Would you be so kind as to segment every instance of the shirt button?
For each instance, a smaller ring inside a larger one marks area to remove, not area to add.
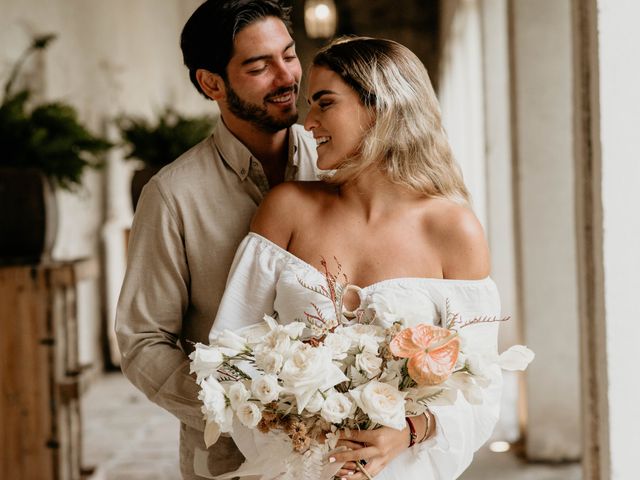
[[[247,172],[246,171],[243,167],[240,172],[242,176],[243,175]]]

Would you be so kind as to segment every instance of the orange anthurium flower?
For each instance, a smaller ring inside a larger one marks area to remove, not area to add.
[[[409,376],[419,385],[436,385],[445,381],[452,373],[460,351],[460,341],[457,333],[450,330],[432,325],[420,324],[416,326],[405,329],[395,336],[390,345],[390,349],[393,355],[400,358],[409,358],[407,365]]]

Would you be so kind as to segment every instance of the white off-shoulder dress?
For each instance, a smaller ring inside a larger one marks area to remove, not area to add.
[[[242,242],[234,259],[223,298],[210,334],[211,339],[225,329],[236,330],[260,322],[264,314],[275,315],[282,324],[303,319],[313,304],[328,317],[335,314],[334,303],[311,286],[327,285],[324,273],[258,234],[250,233]],[[502,383],[501,370],[497,367],[490,370],[490,385],[483,390],[483,402],[478,405],[469,404],[461,393],[454,404],[430,407],[436,419],[437,430],[434,437],[405,451],[397,457],[375,478],[379,480],[451,480],[457,478],[471,463],[474,452],[487,441],[498,419]],[[500,302],[496,284],[488,277],[481,280],[454,280],[412,277],[387,279],[356,289],[360,297],[360,308],[367,309],[373,305],[383,309],[385,304],[395,304],[396,317],[403,304],[424,305],[425,317],[419,323],[432,322],[438,324],[444,312],[455,312],[463,319],[500,316]],[[465,328],[465,341],[475,343],[474,349],[482,348],[492,353],[497,350],[498,323],[479,323]],[[376,315],[377,321],[386,328],[394,315]]]

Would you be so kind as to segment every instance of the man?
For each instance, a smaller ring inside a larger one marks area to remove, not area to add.
[[[288,179],[315,180],[315,145],[312,138],[296,122],[297,116],[296,103],[301,75],[301,68],[289,30],[289,11],[276,0],[208,0],[197,9],[185,25],[181,40],[182,53],[192,81],[202,94],[218,103],[221,118],[212,136],[183,155],[156,175],[143,190],[132,227],[127,270],[117,310],[116,331],[122,356],[122,369],[129,380],[153,401],[181,419],[180,461],[183,477],[188,480],[233,471],[244,459],[229,437],[223,437],[207,451],[203,441],[204,422],[197,397],[198,388],[189,372],[188,356],[195,342],[205,342],[216,314],[236,247],[248,231],[250,219],[269,187]]]

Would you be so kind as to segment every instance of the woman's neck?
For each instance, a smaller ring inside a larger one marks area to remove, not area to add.
[[[373,223],[377,220],[425,198],[422,194],[413,191],[406,187],[392,182],[380,171],[372,168],[367,170],[354,179],[340,186],[340,196],[345,204],[351,209],[365,217],[367,223]]]

